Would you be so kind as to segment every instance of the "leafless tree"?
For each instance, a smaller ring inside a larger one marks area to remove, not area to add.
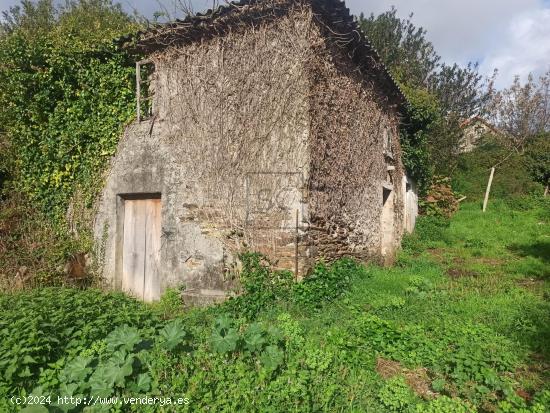
[[[530,74],[525,84],[521,83],[519,76],[516,76],[512,85],[508,88],[494,92],[488,110],[489,116],[493,123],[508,134],[507,144],[511,147],[522,150],[532,136],[550,130],[550,70],[537,79]]]
[[[156,13],[157,17],[160,16],[164,17],[167,21],[172,21],[178,18],[184,18],[188,16],[195,16],[196,11],[192,0],[156,0],[159,7],[159,12]],[[204,9],[209,8],[213,10],[217,9],[220,5],[220,3],[228,3],[227,1],[213,0],[204,0]]]

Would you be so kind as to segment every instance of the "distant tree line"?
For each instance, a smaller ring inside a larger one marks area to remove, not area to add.
[[[402,141],[405,154],[405,164],[424,189],[428,187],[433,175],[451,175],[457,166],[460,153],[460,142],[462,135],[461,122],[475,115],[482,116],[504,132],[500,143],[506,148],[526,153],[533,178],[544,185],[548,185],[550,141],[550,71],[537,79],[530,75],[524,85],[517,76],[512,85],[502,90],[496,90],[494,86],[497,71],[489,79],[480,74],[477,62],[463,66],[442,62],[432,43],[426,38],[426,30],[412,23],[413,14],[405,18],[398,17],[396,8],[392,7],[389,11],[376,16],[372,14],[368,17],[360,15],[359,24],[405,92],[409,101],[408,114],[404,122]]]
[[[0,185],[26,193],[47,211],[62,214],[76,187],[83,187],[115,151],[121,126],[132,117],[134,95],[132,57],[114,47],[113,39],[142,27],[145,19],[125,13],[120,4],[107,0],[73,0],[58,4],[52,0],[22,0],[20,4],[4,12],[0,27]],[[541,165],[535,175],[540,183],[547,179],[544,151],[548,144],[550,109],[550,73],[537,79],[530,77],[524,85],[517,78],[509,88],[496,91],[493,78],[483,78],[474,62],[465,66],[443,63],[423,29],[412,22],[412,15],[403,19],[398,17],[396,8],[376,16],[359,16],[360,25],[407,95],[409,104],[402,134],[405,164],[423,187],[428,187],[432,175],[451,175],[457,164],[461,134],[460,123],[472,115],[483,115],[506,133],[505,147],[522,152],[529,148],[538,148],[531,163]],[[167,17],[171,8],[187,15],[193,13],[190,2],[177,0],[169,7],[162,7],[156,18]]]

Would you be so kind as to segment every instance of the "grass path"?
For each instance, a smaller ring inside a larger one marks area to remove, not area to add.
[[[369,267],[368,276],[354,279],[352,290],[346,297],[314,316],[295,312],[310,339],[322,347],[331,346],[331,337],[347,337],[345,332],[356,327],[355,320],[368,314],[396,335],[373,334],[374,327],[367,338],[381,341],[365,347],[365,351],[377,354],[366,367],[384,376],[379,360],[399,361],[405,369],[428,369],[428,375],[423,379],[443,393],[468,399],[491,412],[498,392],[486,382],[492,380],[492,373],[482,369],[491,369],[508,377],[518,395],[528,400],[550,382],[550,208],[545,204],[511,206],[503,202],[495,202],[484,215],[477,204],[465,204],[448,225],[434,219],[425,219],[420,225],[416,234],[405,241],[405,246],[396,266],[392,268]],[[369,406],[368,398],[374,396],[362,386],[360,393],[365,397],[361,405]]]

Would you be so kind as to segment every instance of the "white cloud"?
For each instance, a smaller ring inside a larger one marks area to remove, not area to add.
[[[414,12],[413,22],[417,25],[422,26],[428,31],[428,37],[434,44],[437,50],[446,61],[464,63],[482,58],[486,55],[489,50],[502,41],[502,34],[506,31],[509,21],[516,15],[527,10],[536,10],[542,8],[540,0],[420,0],[371,0],[367,2],[363,0],[348,0],[351,10],[356,13],[362,9],[367,13],[373,12],[377,14],[395,5],[400,16],[404,17]]]
[[[516,73],[523,76],[530,72],[543,73],[550,65],[550,0],[346,0],[346,4],[355,15],[364,12],[367,16],[371,13],[378,14],[389,9],[394,4],[402,18],[414,12],[413,20],[416,25],[424,27],[428,32],[428,37],[434,44],[438,52],[446,62],[465,64],[471,61],[479,61],[484,74],[490,75],[495,67],[499,68],[501,74],[498,79],[498,85],[502,87],[510,83]],[[166,5],[174,4],[174,0],[119,0],[127,10],[135,9],[148,17],[161,8],[159,2]],[[192,0],[196,11],[201,11],[212,5],[213,0]],[[19,1],[16,0],[0,0],[0,10],[4,10]]]
[[[510,84],[516,74],[524,81],[530,73],[538,76],[550,69],[550,7],[544,10],[527,12],[517,16],[511,21],[502,42],[492,50],[488,52],[483,62],[481,69],[487,73],[498,67],[499,75],[497,79],[497,86],[501,87]]]
[[[546,0],[424,0],[348,0],[347,3],[353,13],[378,14],[389,9],[392,5],[396,6],[399,16],[405,17],[414,12],[413,22],[427,30],[427,37],[434,43],[436,50],[446,63],[466,64],[470,61],[477,61],[481,64],[480,72],[488,76],[498,67],[500,74],[497,79],[497,87],[505,87],[511,83],[515,74],[519,74],[524,78],[531,72],[537,74],[543,73],[550,68],[550,2]]]

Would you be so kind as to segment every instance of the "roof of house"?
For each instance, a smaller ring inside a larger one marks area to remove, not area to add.
[[[236,23],[248,19],[256,21],[262,19],[273,19],[286,14],[290,5],[303,3],[304,0],[240,0],[231,2],[213,9],[167,23],[154,25],[144,30],[117,39],[117,43],[123,47],[147,54],[173,46],[208,37],[214,37],[224,33],[226,29]],[[305,0],[312,6],[315,16],[321,19],[329,29],[330,36],[335,38],[339,46],[346,50],[351,59],[357,64],[363,74],[368,75],[382,84],[387,85],[387,89],[399,106],[405,105],[407,100],[399,85],[382,61],[378,52],[366,37],[342,0]]]
[[[482,117],[478,115],[475,115],[471,117],[464,120],[460,123],[460,129],[464,129],[476,123],[481,123],[489,128],[493,133],[498,134],[505,134],[505,132],[504,132],[492,124]]]

